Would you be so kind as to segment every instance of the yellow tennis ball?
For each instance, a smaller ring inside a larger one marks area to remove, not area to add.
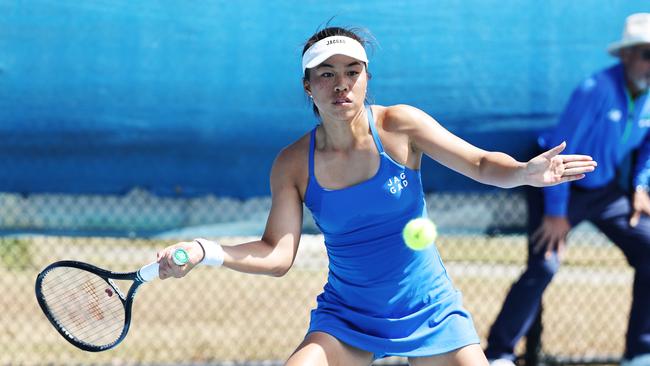
[[[433,244],[437,236],[437,229],[435,224],[428,218],[417,218],[409,221],[403,229],[402,235],[405,243],[408,247],[414,250],[422,250]]]

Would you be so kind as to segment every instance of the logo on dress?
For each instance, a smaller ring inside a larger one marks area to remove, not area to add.
[[[393,195],[400,195],[402,190],[408,186],[408,181],[404,172],[400,172],[399,176],[394,176],[388,179],[385,185],[386,190]]]
[[[609,111],[607,115],[609,119],[613,122],[618,122],[620,121],[622,117],[622,113],[620,110],[616,109],[613,109]]]

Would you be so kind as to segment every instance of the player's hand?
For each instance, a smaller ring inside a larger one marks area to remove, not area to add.
[[[202,247],[195,241],[190,242],[179,242],[164,249],[157,253],[157,260],[159,264],[159,278],[164,279],[171,277],[180,278],[184,276],[196,266],[200,263],[204,255]],[[173,259],[173,253],[179,248],[185,249],[189,257],[189,261],[182,265],[176,264]]]
[[[637,187],[632,195],[632,213],[630,217],[629,224],[632,227],[636,227],[642,214],[650,215],[650,196],[647,190],[641,187]]]
[[[572,181],[584,178],[585,173],[591,172],[596,168],[597,164],[591,156],[583,155],[558,155],[566,148],[566,141],[559,145],[537,156],[526,163],[525,173],[526,175],[526,184],[533,186],[540,187],[554,185],[565,182]]]
[[[571,228],[571,225],[566,217],[552,216],[544,216],[542,223],[539,228],[535,231],[531,237],[531,240],[536,243],[533,249],[533,253],[538,253],[543,250],[545,251],[545,258],[548,259],[554,251],[557,252],[559,257],[562,258],[565,248],[567,235]]]

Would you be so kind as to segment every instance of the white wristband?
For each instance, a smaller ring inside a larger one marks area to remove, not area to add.
[[[204,257],[200,264],[218,267],[222,265],[224,261],[224,253],[221,245],[213,241],[202,238],[193,239],[202,247],[204,253]]]

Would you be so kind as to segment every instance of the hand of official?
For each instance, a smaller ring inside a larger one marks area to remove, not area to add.
[[[629,224],[632,227],[636,227],[642,214],[650,215],[650,196],[647,190],[642,187],[637,187],[634,192],[632,196],[632,213],[630,217]]]
[[[554,250],[557,252],[559,257],[561,258],[565,248],[567,235],[571,228],[571,226],[567,218],[562,216],[544,216],[542,223],[539,228],[535,231],[531,237],[531,241],[536,242],[532,252],[538,253],[542,250],[545,250],[545,258],[549,258]]]

